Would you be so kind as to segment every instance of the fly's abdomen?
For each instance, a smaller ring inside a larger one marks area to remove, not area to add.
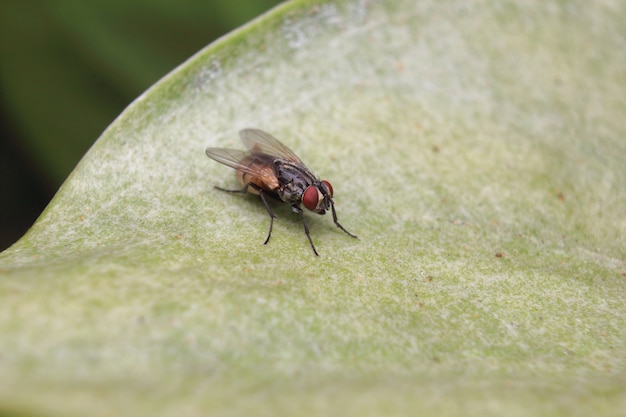
[[[265,155],[251,155],[240,163],[250,169],[246,170],[248,171],[237,170],[237,177],[241,184],[245,186],[249,184],[253,184],[264,190],[275,192],[280,186],[278,178],[276,174],[272,159]],[[258,194],[258,192],[252,188],[247,189],[254,194]]]

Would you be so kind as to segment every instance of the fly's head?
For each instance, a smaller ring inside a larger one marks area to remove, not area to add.
[[[325,180],[317,181],[306,188],[302,195],[302,204],[309,210],[322,215],[328,210],[331,204],[333,195],[333,189],[330,183]]]

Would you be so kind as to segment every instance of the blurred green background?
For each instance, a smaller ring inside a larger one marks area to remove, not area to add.
[[[278,0],[185,1],[125,0],[67,1],[45,0],[3,0],[0,4],[0,120],[2,132],[0,142],[0,250],[5,249],[21,237],[37,218],[62,183],[98,136],[132,100],[180,63],[213,40],[250,20],[278,4]]]

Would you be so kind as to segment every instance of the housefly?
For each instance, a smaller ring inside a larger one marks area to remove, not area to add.
[[[275,216],[268,203],[267,196],[290,204],[294,212],[300,214],[306,235],[315,255],[319,256],[311,238],[301,205],[307,209],[323,216],[330,207],[335,225],[349,236],[357,237],[348,231],[338,222],[333,199],[333,188],[328,181],[319,179],[290,149],[271,135],[259,129],[245,129],[238,132],[248,151],[220,148],[207,148],[206,153],[209,158],[235,169],[238,180],[242,185],[244,189],[230,190],[215,186],[222,191],[240,193],[250,192],[259,195],[270,217],[270,225],[268,234],[264,244],[269,242],[271,235]]]

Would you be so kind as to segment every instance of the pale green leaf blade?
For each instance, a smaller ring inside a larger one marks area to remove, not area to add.
[[[82,161],[30,232],[1,256],[0,398],[5,407],[70,415],[162,415],[374,415],[430,413],[440,415],[530,415],[615,414],[625,406],[626,308],[626,168],[624,6],[617,2],[381,2],[291,2],[198,53],[132,104],[107,130]],[[316,172],[333,183],[340,222],[360,237],[355,241],[334,227],[331,216],[306,215],[320,258],[313,256],[299,218],[286,206],[273,205],[277,216],[271,241],[263,246],[270,220],[258,198],[218,192],[213,186],[237,187],[232,170],[205,157],[206,146],[239,148],[238,129],[257,126],[281,139]]]

